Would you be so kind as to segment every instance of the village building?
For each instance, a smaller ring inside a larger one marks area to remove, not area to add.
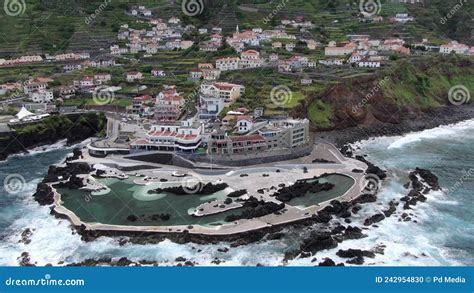
[[[313,83],[313,80],[308,78],[304,78],[300,80],[301,85],[309,85]]]
[[[141,72],[127,72],[126,77],[127,82],[132,82],[140,80],[144,77],[143,76]]]
[[[64,99],[70,98],[74,96],[75,96],[76,92],[76,87],[72,86],[62,86],[58,88],[58,92],[59,96],[60,97]]]
[[[214,68],[210,69],[202,69],[203,75],[202,75],[204,80],[213,81],[219,79],[221,72],[219,69],[215,69]]]
[[[222,99],[226,102],[232,102],[243,95],[245,92],[245,87],[241,85],[223,82],[215,82],[213,83],[206,83],[202,84],[200,90],[202,94]]]
[[[132,142],[130,147],[132,152],[147,151],[162,151],[175,152],[192,153],[196,152],[201,145],[202,141],[202,135],[204,131],[204,125],[196,120],[195,117],[188,117],[182,121],[170,122],[162,122],[152,126],[150,131],[146,135],[145,139],[138,139]]]
[[[156,101],[154,112],[154,118],[159,121],[175,121],[179,119],[182,114],[184,105],[185,104],[185,100],[182,96],[177,93],[175,89],[166,89],[157,96]]]
[[[450,43],[441,45],[439,51],[440,53],[445,54],[449,54],[453,52],[460,55],[463,55],[468,53],[470,49],[467,45],[459,43],[456,41],[451,41]]]
[[[248,50],[243,52],[242,52],[240,57],[239,64],[239,68],[245,69],[246,68],[255,68],[260,67],[263,65],[263,61],[260,57],[260,53],[258,51],[252,50]]]
[[[193,81],[200,80],[203,76],[203,71],[200,69],[192,69],[189,73],[189,75],[188,80]]]
[[[200,94],[199,97],[199,119],[204,120],[215,120],[222,111],[224,108],[224,100],[219,97],[212,96],[210,95]]]
[[[239,64],[240,58],[238,57],[228,57],[224,58],[221,58],[216,60],[216,68],[222,71],[236,70],[239,68]]]
[[[48,103],[53,101],[54,100],[54,96],[52,91],[47,90],[44,90],[40,91],[35,91],[31,92],[29,96],[32,101],[36,103]]]
[[[350,42],[342,46],[337,46],[335,42],[330,42],[329,46],[325,47],[325,55],[328,56],[342,56],[352,54],[352,53],[356,48],[356,44],[352,42]]]
[[[283,119],[285,120],[275,120],[264,122],[265,126],[258,128],[257,132],[252,132],[247,135],[228,135],[226,131],[220,130],[215,130],[211,134],[208,150],[209,154],[223,155],[246,154],[272,150],[291,150],[306,144],[310,143],[309,130],[309,120]],[[248,118],[240,118],[243,121]],[[246,116],[237,116],[244,117]]]
[[[94,79],[96,82],[96,84],[103,84],[108,82],[111,81],[111,74],[107,73],[99,73],[94,75]]]
[[[152,96],[148,95],[142,95],[144,96],[140,96],[133,98],[132,103],[131,110],[133,114],[137,114],[141,115],[145,114],[147,106],[148,107],[149,107],[154,104],[154,100]]]

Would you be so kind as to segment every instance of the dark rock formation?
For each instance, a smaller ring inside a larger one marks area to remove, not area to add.
[[[413,178],[413,176],[419,175],[430,187],[433,191],[437,191],[441,189],[439,185],[438,178],[438,177],[428,170],[419,168],[416,168],[415,171],[411,172],[410,175],[410,179],[413,181],[418,178]]]
[[[334,266],[336,265],[334,261],[333,260],[329,258],[325,258],[324,261],[319,263],[318,266]]]
[[[386,218],[385,217],[384,214],[380,213],[378,213],[365,220],[364,223],[365,226],[369,226],[373,224],[381,221]]]
[[[300,180],[296,181],[293,185],[286,187],[280,188],[275,194],[277,200],[284,202],[288,202],[292,199],[296,197],[300,197],[304,196],[308,193],[318,193],[318,192],[331,190],[335,186],[332,184],[327,182],[325,183],[319,183],[319,180],[316,178],[312,179],[308,179]]]
[[[19,266],[34,266],[36,265],[31,262],[30,256],[28,252],[22,252],[21,256],[19,258],[18,256]]]
[[[348,264],[352,264],[361,265],[364,263],[364,258],[362,256],[358,256],[354,258],[347,261]]]
[[[417,204],[417,202],[425,202],[427,199],[423,194],[418,191],[417,191],[414,189],[412,189],[408,194],[408,195],[401,198],[400,200],[406,203],[403,206],[404,209],[410,209],[412,205],[413,206]]]
[[[248,192],[247,191],[246,189],[241,189],[243,190],[237,190],[232,192],[228,194],[227,193],[227,197],[231,197],[231,198],[235,197],[239,197],[244,195]]]
[[[215,184],[210,183],[203,184],[199,181],[195,186],[189,187],[181,186],[162,188],[157,189],[148,191],[148,193],[170,193],[176,195],[187,195],[191,194],[200,195],[209,195],[219,191],[223,190],[229,186],[225,183],[221,183]]]
[[[144,222],[153,221],[167,221],[170,219],[171,215],[166,213],[161,213],[163,214],[155,214],[147,216],[148,215],[139,215],[141,216],[133,215],[129,215],[127,218],[127,220],[131,222],[135,222],[139,220]]]
[[[377,199],[376,195],[372,194],[363,194],[351,201],[352,204],[357,204],[357,203],[361,204],[375,202]]]
[[[5,160],[9,155],[22,152],[28,152],[28,149],[41,146],[53,144],[61,140],[66,139],[68,145],[80,142],[97,134],[107,125],[104,113],[75,113],[66,115],[52,115],[40,121],[36,121],[29,123],[23,123],[11,126],[13,131],[6,133],[0,133],[0,160]]]
[[[242,213],[238,214],[234,214],[228,215],[225,219],[226,222],[231,222],[236,221],[242,219],[250,219],[267,215],[278,211],[284,208],[285,204],[283,203],[279,204],[271,202],[260,201],[253,197],[251,197],[243,203],[243,207],[246,208]]]
[[[311,234],[311,236],[303,240],[303,242],[300,247],[300,251],[309,252],[313,254],[317,253],[316,252],[337,247],[338,244],[336,240],[332,237],[331,233],[323,232],[315,232]]]
[[[367,237],[367,235],[363,234],[361,229],[358,227],[354,227],[349,225],[345,230],[343,234],[342,235],[341,234],[342,240],[357,239]]]
[[[388,209],[383,211],[383,214],[386,216],[384,217],[389,217],[396,211],[397,203],[393,202],[395,201],[390,201],[389,203],[389,207]]]
[[[41,182],[42,183],[38,183],[36,192],[33,195],[34,199],[41,205],[49,205],[53,204],[54,200],[54,195],[50,186],[46,184]]]
[[[65,167],[53,166],[49,166],[48,173],[43,180],[44,183],[48,183],[67,180],[71,177],[75,176],[79,174],[88,174],[93,170],[88,163],[82,162],[78,162],[74,163],[68,162]]]
[[[74,189],[78,189],[85,186],[85,184],[83,178],[80,178],[75,175],[72,175],[67,181],[56,184],[55,187],[64,188]]]
[[[316,158],[312,160],[312,163],[336,163],[333,161],[321,158]]]
[[[24,243],[26,245],[32,242],[30,238],[32,235],[33,234],[30,228],[26,228],[21,234],[21,240],[20,238],[19,243]]]
[[[346,258],[363,257],[375,258],[375,253],[371,251],[356,249],[348,249],[346,250],[340,250],[335,254],[338,256],[342,258]]]
[[[386,178],[387,176],[385,171],[380,168],[376,166],[372,163],[366,160],[363,156],[357,155],[355,158],[367,164],[368,168],[367,167],[366,173],[371,174],[375,174],[378,178],[382,180]]]

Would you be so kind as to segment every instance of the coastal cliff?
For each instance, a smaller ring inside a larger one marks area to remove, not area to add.
[[[372,75],[359,75],[355,77],[345,79],[330,87],[319,95],[309,97],[293,110],[292,115],[296,117],[306,117],[311,120],[313,130],[319,131],[340,130],[355,127],[361,127],[369,130],[382,124],[389,125],[403,125],[412,122],[428,120],[432,121],[426,128],[448,123],[453,123],[474,117],[472,116],[456,118],[460,108],[470,107],[468,95],[462,105],[453,105],[448,98],[451,87],[462,86],[471,92],[474,84],[474,65],[472,59],[455,56],[432,56],[414,58],[410,61],[402,59],[391,66]],[[442,119],[436,124],[438,115]]]
[[[98,135],[104,130],[105,124],[105,115],[102,113],[88,113],[84,114],[75,114],[55,116],[51,116],[44,119],[39,122],[15,125],[11,126],[13,132],[5,133],[0,136],[0,160],[5,160],[9,155],[21,152],[27,152],[28,149],[43,145],[52,144],[60,140],[66,139],[68,144],[76,143],[84,140],[90,137]]]

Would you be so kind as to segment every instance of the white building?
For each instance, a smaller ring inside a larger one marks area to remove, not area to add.
[[[128,82],[133,82],[137,80],[141,80],[143,77],[142,73],[140,72],[128,72],[126,76],[127,83]]]
[[[235,70],[236,70],[239,68],[239,64],[240,58],[238,57],[227,57],[225,58],[221,58],[216,60],[216,68],[222,71]]]
[[[246,68],[255,68],[260,67],[263,65],[263,61],[260,57],[260,53],[258,51],[252,50],[248,50],[241,53],[241,58],[239,62],[239,68],[245,69]]]
[[[202,84],[200,89],[202,94],[219,98],[227,102],[231,102],[242,96],[245,92],[245,87],[242,85],[233,84],[224,82],[217,82],[213,83],[206,83]]]
[[[456,41],[451,41],[450,43],[446,44],[440,46],[440,53],[445,54],[449,54],[452,52],[462,55],[467,53],[469,50],[469,46],[459,43]]]
[[[54,99],[53,92],[51,91],[46,90],[42,91],[35,91],[31,93],[30,94],[30,98],[33,102],[38,103],[48,103],[53,101]]]

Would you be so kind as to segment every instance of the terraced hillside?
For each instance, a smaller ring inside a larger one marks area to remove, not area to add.
[[[221,26],[227,32],[233,32],[237,24],[242,28],[249,28],[257,25],[266,28],[278,24],[281,19],[302,16],[316,23],[316,28],[306,34],[324,42],[330,40],[343,40],[348,33],[367,33],[376,37],[399,36],[407,38],[428,38],[436,42],[441,42],[440,38],[448,37],[473,45],[474,41],[473,33],[474,23],[471,14],[474,9],[474,1],[468,1],[442,24],[441,18],[447,15],[460,2],[456,0],[426,0],[423,5],[406,5],[395,3],[390,0],[382,1],[380,15],[386,18],[402,12],[408,12],[416,17],[416,23],[401,25],[395,25],[386,21],[382,23],[360,23],[355,16],[359,13],[358,1],[336,0],[294,0],[290,1],[236,0],[205,0],[203,13],[191,18],[182,12],[180,0],[133,0],[129,1],[113,0],[106,2],[98,0],[28,0],[24,13],[18,16],[10,16],[2,13],[0,19],[0,56],[27,53],[55,53],[67,50],[98,49],[106,47],[115,40],[115,34],[121,24],[128,23],[133,26],[139,26],[137,19],[126,14],[127,7],[138,4],[146,5],[159,17],[179,16],[186,23],[190,23],[200,27]],[[267,22],[263,21],[276,9],[276,14]],[[85,20],[94,15],[96,17],[87,24]],[[283,7],[277,8],[284,1]]]

